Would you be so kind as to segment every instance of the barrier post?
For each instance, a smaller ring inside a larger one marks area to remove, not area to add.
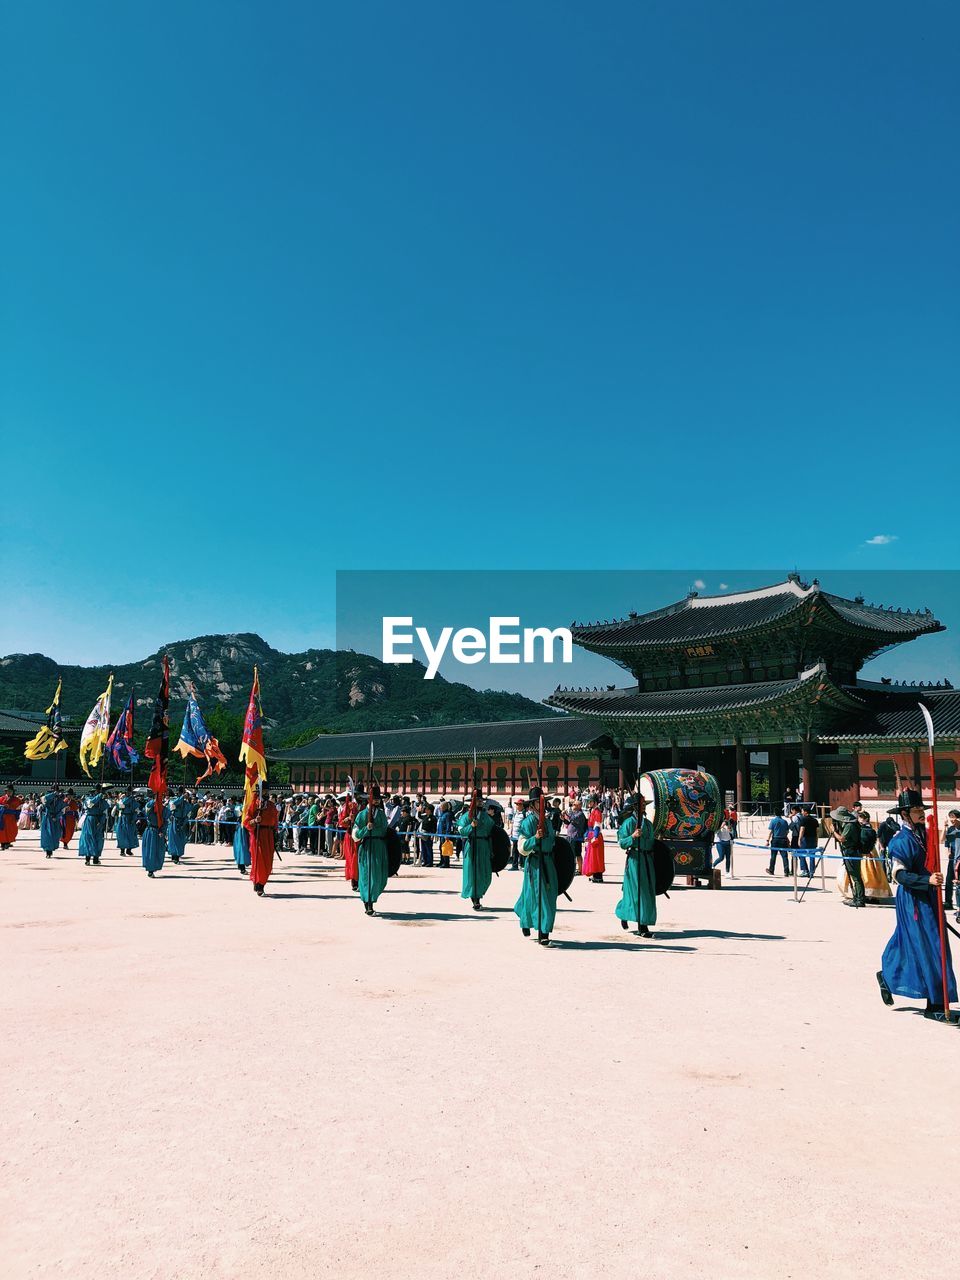
[[[791,856],[793,879],[794,898],[795,902],[799,902],[798,891],[798,858],[792,854]]]
[[[826,889],[825,862],[825,851],[826,845],[820,853],[821,887],[822,892],[825,893]]]

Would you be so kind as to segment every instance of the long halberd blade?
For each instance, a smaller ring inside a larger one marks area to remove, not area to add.
[[[931,715],[927,707],[921,701],[918,705],[925,721],[928,744],[931,753],[934,749],[934,729]]]

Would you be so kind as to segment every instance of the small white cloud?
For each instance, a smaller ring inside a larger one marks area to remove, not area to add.
[[[702,590],[706,588],[706,583],[701,579],[696,579],[693,584],[693,587],[698,590]]]
[[[728,589],[728,584],[724,582],[719,583],[719,589],[722,591]]]
[[[897,540],[897,535],[882,534],[878,534],[866,540],[865,545],[874,546],[880,546],[889,544]]]

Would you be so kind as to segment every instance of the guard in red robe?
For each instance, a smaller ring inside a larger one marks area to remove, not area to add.
[[[359,807],[354,797],[348,795],[344,801],[338,812],[338,827],[342,829],[342,850],[344,858],[344,877],[350,881],[353,890],[358,890],[359,874],[358,848],[352,833]]]
[[[604,844],[602,830],[603,814],[595,796],[593,802],[588,818],[588,827],[585,835],[583,865],[583,876],[589,876],[592,882],[602,883],[605,869]]]
[[[67,849],[75,831],[81,807],[74,791],[70,788],[66,794],[63,811],[61,819],[62,848]]]
[[[264,887],[272,872],[275,848],[275,838],[279,817],[279,811],[271,796],[267,795],[264,799],[254,799],[247,817],[243,824],[250,836],[250,876],[254,889],[258,896],[264,896]]]
[[[16,794],[11,783],[0,797],[0,849],[5,850],[9,849],[15,841],[19,833],[18,823],[21,809],[25,802],[25,797]]]

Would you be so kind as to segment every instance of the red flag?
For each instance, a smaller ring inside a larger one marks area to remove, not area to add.
[[[162,679],[155,701],[151,728],[144,749],[144,756],[154,761],[148,782],[149,787],[156,797],[154,806],[159,829],[163,830],[163,812],[167,789],[167,769],[169,746],[169,723],[168,718],[169,696],[169,658],[164,654]]]
[[[260,702],[260,689],[258,669],[254,666],[254,677],[244,724],[242,744],[239,756],[240,762],[245,763],[245,785],[242,821],[246,821],[256,793],[257,784],[265,780],[267,773],[262,730],[262,710]]]

